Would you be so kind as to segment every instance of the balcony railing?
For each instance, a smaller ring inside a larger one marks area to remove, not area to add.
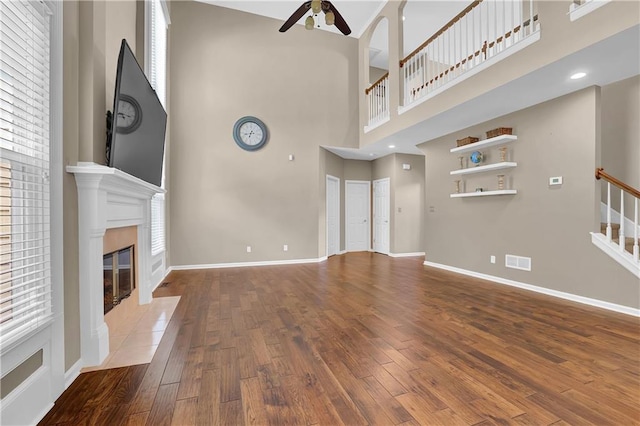
[[[385,122],[389,117],[389,74],[388,72],[364,91],[367,99],[368,109],[368,123],[369,127]]]
[[[400,62],[404,90],[403,97],[403,106],[408,106],[489,59],[524,40],[538,29],[538,17],[535,12],[533,0],[516,1],[504,0],[476,0],[468,6],[432,36]]]

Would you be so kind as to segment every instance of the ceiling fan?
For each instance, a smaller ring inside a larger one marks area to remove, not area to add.
[[[345,35],[349,35],[351,30],[346,22],[332,3],[326,0],[311,0],[303,3],[289,18],[278,31],[285,32],[290,28],[303,16],[311,9],[312,14],[307,17],[305,21],[305,28],[309,30],[313,29],[315,26],[314,16],[315,16],[322,11],[325,15],[325,23],[328,25],[334,25]]]

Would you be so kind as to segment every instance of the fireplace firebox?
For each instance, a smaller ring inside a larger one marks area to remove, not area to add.
[[[130,246],[107,254],[103,255],[104,293],[104,313],[106,314],[124,299],[130,296],[132,291],[135,287],[134,258],[134,246]]]

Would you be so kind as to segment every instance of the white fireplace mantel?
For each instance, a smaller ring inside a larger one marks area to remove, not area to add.
[[[138,259],[137,282],[140,304],[147,304],[152,300],[151,265],[151,199],[155,194],[165,192],[163,189],[116,169],[92,163],[80,162],[75,166],[66,166],[67,172],[74,174],[78,191],[79,286],[81,337],[81,358],[84,366],[100,365],[109,354],[109,332],[104,320],[103,287],[103,238],[107,229],[131,226],[137,226],[137,244],[136,248]]]

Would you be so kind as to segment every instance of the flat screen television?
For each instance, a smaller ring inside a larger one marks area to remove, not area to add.
[[[120,170],[157,186],[161,186],[167,114],[154,90],[145,75],[125,39],[123,38],[118,60],[113,111],[107,143],[107,162],[109,166]]]

